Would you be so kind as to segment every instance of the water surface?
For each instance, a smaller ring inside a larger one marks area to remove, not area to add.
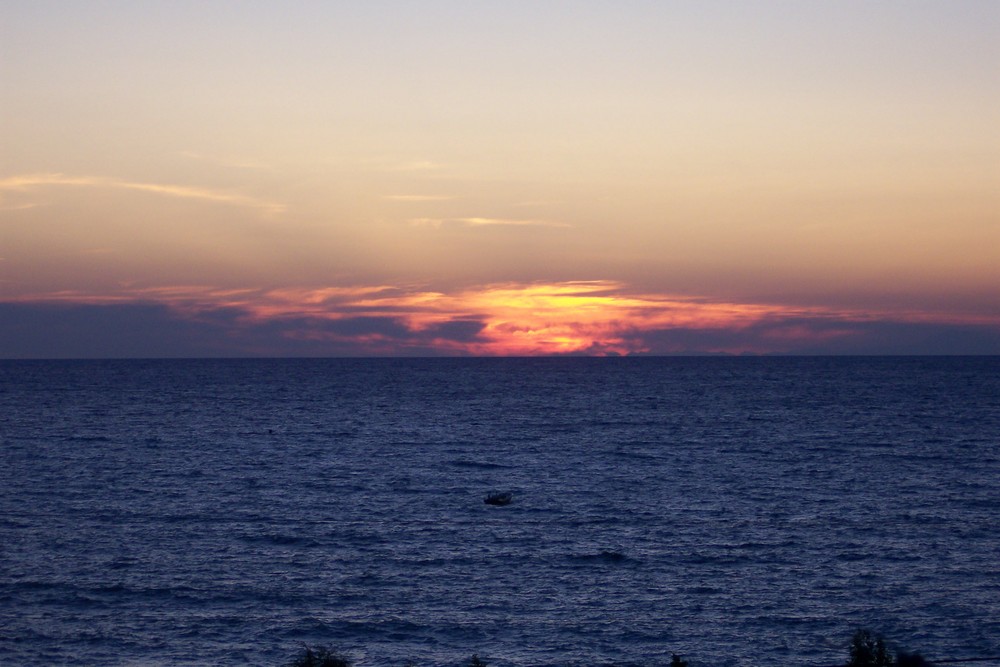
[[[1000,655],[1000,358],[503,359],[0,362],[0,664],[281,665],[305,643],[337,646],[359,665],[464,665],[474,651],[493,665],[666,664],[676,651],[698,666],[820,665],[844,662],[852,630],[865,626],[930,657]],[[513,505],[490,508],[482,498],[491,490],[514,491]]]

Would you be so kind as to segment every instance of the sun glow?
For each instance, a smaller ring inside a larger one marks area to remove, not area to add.
[[[255,339],[263,330],[288,341],[311,344],[318,354],[326,349],[373,355],[428,354],[512,356],[581,354],[599,356],[636,354],[785,352],[806,346],[855,337],[872,323],[947,323],[949,319],[926,312],[877,313],[772,304],[722,302],[679,295],[650,294],[632,291],[623,283],[608,281],[572,281],[559,283],[505,284],[480,286],[447,292],[388,285],[270,289],[222,289],[205,286],[171,286],[142,289],[129,288],[112,295],[90,295],[67,291],[33,296],[22,301],[113,307],[129,304],[160,305],[182,320],[225,327],[232,341]],[[971,318],[961,323],[1000,327],[1000,319]]]

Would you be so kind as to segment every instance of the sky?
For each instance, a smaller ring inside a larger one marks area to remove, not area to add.
[[[1000,354],[1000,3],[993,0],[684,1],[406,2],[7,0],[0,5],[0,358],[721,354]]]

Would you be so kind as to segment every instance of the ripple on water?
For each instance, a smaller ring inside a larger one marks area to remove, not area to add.
[[[1,664],[284,664],[303,643],[335,645],[361,665],[464,664],[474,651],[496,665],[667,664],[675,651],[702,665],[831,664],[841,661],[852,629],[867,626],[906,647],[933,656],[1000,654],[1000,599],[995,548],[1000,539],[1000,459],[993,446],[1000,441],[1000,369],[996,360],[564,360],[378,360],[4,364],[19,379],[0,395],[4,465],[0,467]],[[481,498],[493,489],[515,490],[511,506],[490,509]]]

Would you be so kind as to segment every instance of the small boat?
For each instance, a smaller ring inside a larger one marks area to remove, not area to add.
[[[513,494],[510,492],[505,492],[501,493],[493,493],[486,496],[484,502],[489,505],[500,506],[509,505],[512,501]]]

